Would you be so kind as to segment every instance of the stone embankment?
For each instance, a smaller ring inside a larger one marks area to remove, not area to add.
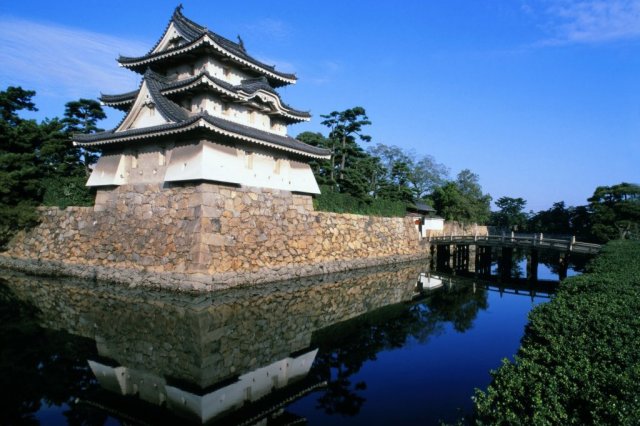
[[[20,233],[0,257],[0,266],[47,275],[66,275],[119,282],[131,285],[163,286],[200,290],[215,290],[238,284],[268,282],[424,258],[430,253],[428,243],[421,239],[411,218],[386,218],[313,211],[312,197],[278,190],[230,187],[206,183],[202,184],[161,187],[157,185],[126,185],[98,192],[95,207],[45,208],[41,210],[42,223],[30,231]],[[453,230],[445,228],[444,234]]]

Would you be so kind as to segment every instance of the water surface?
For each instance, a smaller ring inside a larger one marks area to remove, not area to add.
[[[436,289],[417,289],[418,277],[430,267],[418,263],[254,287],[244,287],[205,296],[156,291],[72,280],[49,280],[11,274],[0,280],[0,361],[3,365],[3,389],[8,390],[0,411],[0,424],[157,424],[161,423],[282,424],[306,420],[310,424],[436,424],[440,421],[451,422],[470,415],[474,388],[485,388],[490,382],[489,371],[516,353],[531,308],[549,299],[546,288],[501,285],[473,279],[431,274],[443,284]]]

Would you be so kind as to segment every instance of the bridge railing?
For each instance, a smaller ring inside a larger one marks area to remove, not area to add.
[[[573,251],[585,253],[596,253],[600,250],[601,246],[597,244],[578,242],[574,236],[569,236],[565,238],[546,238],[542,233],[538,234],[520,234],[510,233],[512,234],[492,235],[454,235],[430,237],[428,241],[433,243],[470,244],[485,243],[493,245],[498,245],[518,247],[535,247],[565,251]]]

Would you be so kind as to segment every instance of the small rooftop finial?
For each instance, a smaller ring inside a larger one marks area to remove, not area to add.
[[[244,43],[242,39],[239,34],[237,35],[238,43],[239,47],[243,50],[241,51],[245,51],[245,48]]]
[[[181,13],[181,12],[183,8],[183,6],[181,2],[176,8],[174,12],[174,14],[176,14]]]

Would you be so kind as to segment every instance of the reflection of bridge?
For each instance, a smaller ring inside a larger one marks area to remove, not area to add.
[[[512,280],[507,283],[498,283],[484,279],[476,279],[469,276],[464,276],[433,273],[422,273],[418,281],[416,289],[419,295],[414,298],[414,301],[422,300],[425,295],[434,294],[430,291],[444,287],[449,289],[458,285],[464,285],[473,286],[474,291],[478,288],[482,288],[488,291],[500,293],[500,295],[509,294],[520,296],[527,296],[531,298],[543,298],[548,299],[557,292],[558,282],[549,280],[541,280],[533,283],[525,279]],[[425,283],[436,283],[439,285],[425,285]]]
[[[554,252],[559,254],[558,267],[559,280],[566,278],[569,261],[569,257],[572,253],[589,255],[598,253],[602,246],[595,244],[577,242],[574,237],[564,239],[554,238],[544,238],[543,234],[517,235],[511,232],[511,235],[461,236],[450,236],[432,237],[429,241],[432,253],[436,258],[438,270],[449,270],[459,272],[473,272],[483,276],[490,276],[494,247],[498,253],[498,264],[500,276],[504,279],[509,279],[513,265],[513,249],[527,249],[527,279],[537,281],[538,260],[540,251]]]

